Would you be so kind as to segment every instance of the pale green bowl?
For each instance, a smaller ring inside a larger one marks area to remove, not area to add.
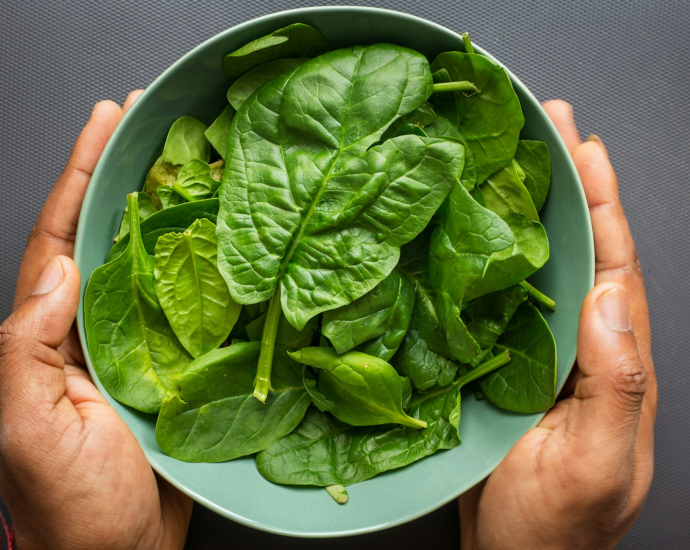
[[[350,500],[344,507],[335,503],[323,489],[280,486],[266,481],[257,472],[253,456],[217,464],[184,463],[166,456],[157,445],[154,433],[156,417],[135,411],[111,399],[98,381],[87,353],[82,303],[78,316],[79,332],[91,377],[138,439],[155,471],[200,503],[226,517],[252,527],[279,534],[312,537],[352,535],[384,529],[420,517],[449,502],[487,476],[495,468],[518,438],[542,419],[542,414],[523,415],[503,411],[468,394],[463,400],[461,427],[462,445],[348,488]],[[462,37],[446,28],[411,15],[379,9],[355,7],[324,7],[300,9],[273,14],[233,27],[196,47],[154,81],[122,120],[101,157],[88,189],[79,221],[75,257],[82,275],[82,294],[91,272],[104,263],[121,218],[127,193],[140,189],[149,167],[160,153],[169,127],[179,116],[190,115],[210,124],[226,104],[227,85],[222,68],[223,56],[253,39],[295,22],[307,23],[321,29],[334,48],[358,44],[388,42],[413,48],[433,59],[440,51],[463,50]],[[547,142],[554,167],[551,190],[542,215],[551,246],[551,258],[533,282],[558,302],[557,312],[545,314],[558,346],[558,389],[562,387],[575,360],[577,326],[580,304],[593,283],[594,263],[592,233],[585,198],[574,166],[559,135],[536,99],[517,78],[511,75],[526,118],[523,137]],[[482,29],[468,29],[480,37]]]

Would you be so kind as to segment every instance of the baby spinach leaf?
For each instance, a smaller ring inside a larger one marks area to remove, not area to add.
[[[285,58],[265,63],[254,68],[242,76],[232,84],[227,93],[228,102],[237,110],[254,92],[274,78],[294,69],[308,61],[308,58]]]
[[[183,116],[175,121],[172,125],[168,133],[164,146],[162,156],[163,161],[175,165],[182,165],[193,159],[197,159],[206,162],[210,161],[210,145],[205,136],[205,132],[207,128],[205,124],[189,116]]]
[[[205,130],[204,135],[221,157],[225,157],[230,126],[235,113],[235,109],[229,105],[222,112],[209,127]]]
[[[483,182],[485,178],[507,165],[515,155],[520,131],[525,123],[518,97],[514,91],[509,77],[505,70],[481,55],[456,52],[446,52],[439,55],[430,66],[436,78],[438,69],[445,69],[452,81],[470,81],[481,91],[469,95],[464,92],[443,92],[434,94],[431,100],[437,113],[451,121],[467,141],[476,163],[478,184]]]
[[[302,377],[303,379],[303,384],[313,403],[320,411],[325,412],[331,410],[335,405],[332,401],[328,400],[317,388],[317,380],[312,377],[307,375],[308,372],[307,365],[303,365]]]
[[[211,166],[205,162],[197,159],[193,159],[188,161],[183,165],[173,186],[173,190],[189,202],[211,198],[220,185],[220,182],[213,178]]]
[[[409,127],[410,126],[416,127],[415,133],[436,121],[437,116],[429,102],[423,104],[418,108],[411,112],[402,116],[393,122],[383,134],[380,141],[382,141],[398,135],[403,135],[413,133]],[[418,135],[422,135],[426,136],[426,132]],[[408,127],[406,132],[403,127]]]
[[[158,212],[158,210],[154,204],[150,196],[144,192],[140,192],[138,195],[139,219],[142,221],[154,214]],[[129,210],[126,205],[118,235],[115,240],[115,243],[129,234],[130,223]]]
[[[141,238],[137,192],[128,195],[130,222],[129,241],[122,255],[95,270],[90,277],[84,297],[85,325],[87,329],[87,342],[93,365],[100,381],[113,398],[142,412],[157,413],[163,400],[174,395],[176,386],[174,376],[184,370],[190,358],[174,334],[157,299],[154,287],[154,262],[145,249]]]
[[[535,206],[538,212],[542,208],[549,190],[551,177],[551,165],[549,151],[547,145],[541,141],[519,140],[515,155],[515,159],[525,173],[524,184],[530,194]]]
[[[403,387],[401,378],[390,364],[375,357],[358,352],[352,351],[339,355],[332,348],[316,347],[308,347],[288,354],[296,361],[319,369],[318,391],[334,405],[328,411],[341,421],[357,426],[366,426],[391,423],[396,423],[415,428],[425,428],[427,423],[408,416],[403,409]]]
[[[275,31],[270,34],[250,42],[239,49],[225,56],[223,65],[226,76],[229,80],[234,80],[246,73],[254,67],[280,58],[311,58],[330,51],[330,46],[324,36],[316,29],[306,24],[296,23]]]
[[[460,388],[465,385],[506,363],[508,359],[504,354],[463,375],[455,384],[442,388],[436,387],[427,393],[416,396],[410,403],[410,415],[427,423],[425,430],[395,425],[364,427],[355,427],[339,421],[329,414],[313,409],[308,412],[296,430],[257,455],[257,469],[264,478],[275,483],[295,485],[311,485],[324,486],[336,484],[349,485],[366,480],[385,471],[400,468],[432,454],[441,449],[451,449],[461,444],[458,432],[460,416]]]
[[[387,361],[395,352],[407,330],[414,305],[414,285],[395,270],[369,292],[360,298],[343,307],[325,312],[323,317],[322,332],[328,338],[338,353],[343,353],[361,345],[371,350],[383,353],[386,357],[360,349],[359,350]],[[377,342],[367,342],[375,338]]]
[[[173,191],[172,187],[167,187],[169,186],[165,185],[157,188],[157,195],[163,209],[182,204],[187,201],[181,196],[177,193]]]
[[[490,175],[480,187],[487,207],[506,221],[511,213],[524,214],[529,220],[539,221],[537,210],[528,191],[519,178],[516,163],[513,161],[505,167],[494,174]]]
[[[512,359],[510,363],[481,380],[481,388],[487,399],[499,407],[516,412],[531,413],[543,411],[552,407],[555,401],[557,365],[556,344],[548,325],[537,308],[527,302],[518,308],[507,328],[494,347],[495,352],[509,351]]]
[[[153,256],[158,238],[165,234],[173,232],[182,233],[197,219],[205,218],[215,223],[219,206],[219,199],[208,199],[172,206],[160,211],[146,219],[141,224],[140,235],[146,251],[149,255]],[[129,234],[113,245],[108,257],[108,263],[119,256],[127,248],[129,241]]]
[[[396,46],[381,44],[332,51],[266,84],[246,101],[232,123],[218,225],[219,266],[237,303],[253,303],[271,298],[276,312],[282,308],[289,322],[298,330],[316,314],[344,305],[364,295],[388,275],[397,262],[400,246],[415,237],[428,223],[462,169],[464,158],[462,145],[442,139],[400,136],[370,149],[394,119],[421,106],[430,93],[432,84],[427,60],[416,52]],[[270,354],[267,363],[260,359],[257,397],[262,398],[270,380]],[[265,333],[267,347],[280,317],[270,308]]]
[[[437,117],[433,124],[425,127],[425,131],[429,137],[439,137],[456,141],[462,144],[465,148],[465,162],[462,173],[460,177],[460,181],[467,190],[471,192],[479,187],[475,185],[477,178],[476,164],[471,151],[462,135],[452,123],[443,117]]]
[[[284,315],[281,315],[276,338],[276,343],[292,349],[299,349],[307,346],[311,343],[313,334],[318,330],[318,318],[312,318],[305,326],[302,330],[295,329],[287,320]],[[260,341],[266,320],[266,314],[264,313],[245,326],[249,341]]]
[[[156,207],[160,209],[162,205],[157,193],[160,187],[172,187],[177,178],[181,166],[174,165],[164,161],[162,157],[159,157],[152,166],[147,175],[144,186],[144,190],[151,198]]]
[[[214,224],[206,219],[198,219],[182,233],[170,233],[159,237],[155,250],[155,288],[156,294],[174,332],[187,351],[196,358],[217,348],[224,342],[238,318],[241,307],[231,299],[225,283],[216,266],[217,247]]]
[[[273,380],[274,390],[263,405],[252,397],[254,373],[260,346],[258,342],[236,344],[210,352],[194,360],[183,374],[177,377],[180,393],[166,400],[163,405],[156,425],[156,440],[165,453],[179,460],[190,462],[220,462],[261,451],[292,431],[302,419],[310,402],[301,380],[300,367],[289,358],[284,348],[277,348]]]

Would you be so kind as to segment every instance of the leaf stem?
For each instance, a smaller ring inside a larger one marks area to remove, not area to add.
[[[280,318],[282,311],[280,297],[280,285],[278,284],[275,292],[270,300],[263,330],[260,348],[260,353],[257,368],[257,373],[254,382],[254,396],[263,403],[272,389],[271,382],[271,375],[275,344]]]
[[[339,484],[334,485],[330,485],[324,487],[330,496],[339,504],[345,504],[348,500],[350,498],[344,485]]]
[[[461,387],[477,379],[482,377],[507,364],[511,360],[509,351],[507,349],[498,355],[486,361],[475,368],[470,370],[458,379],[453,385],[453,387]]]
[[[449,82],[433,83],[433,90],[435,93],[439,92],[462,91],[466,91],[476,93],[480,91],[472,82],[466,81],[452,81],[454,82]]]
[[[185,189],[177,183],[175,183],[172,187],[173,191],[174,191],[184,198],[186,201],[191,202],[195,201],[195,198]]]
[[[139,213],[138,196],[138,192],[134,192],[127,195],[127,203],[129,214],[130,240],[135,242],[140,238]]]
[[[527,292],[530,296],[550,310],[555,312],[556,306],[555,301],[540,291],[532,285],[526,281],[522,281],[520,284]]]
[[[470,54],[474,54],[475,52],[472,44],[470,40],[469,33],[465,32],[461,34],[466,53]]]

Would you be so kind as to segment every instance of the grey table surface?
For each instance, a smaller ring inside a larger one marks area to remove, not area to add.
[[[690,100],[690,41],[687,37],[690,7],[688,1],[540,1],[486,2],[384,0],[365,2],[348,2],[400,10],[424,17],[459,32],[469,29],[473,38],[511,68],[541,100],[560,97],[572,103],[583,136],[594,132],[604,140],[620,179],[622,199],[628,215],[644,271],[650,307],[660,398],[656,434],[656,476],[642,515],[619,547],[624,549],[687,548],[690,544],[690,471],[686,458],[690,452],[690,409],[685,402],[690,390],[688,363],[683,351],[690,335],[690,286],[683,279],[690,270],[690,250],[686,236],[690,226]],[[278,0],[236,1],[133,1],[111,2],[14,0],[0,3],[0,160],[0,320],[10,313],[16,275],[27,235],[95,102],[106,97],[122,102],[130,90],[146,85],[194,45],[235,24],[268,13],[322,2]],[[457,512],[451,503],[428,516],[398,528],[357,538],[328,541],[330,548],[344,548],[354,543],[372,548],[458,548]],[[197,506],[194,513],[187,549],[244,548],[262,545],[279,548],[318,548],[324,541],[289,539],[252,531]]]

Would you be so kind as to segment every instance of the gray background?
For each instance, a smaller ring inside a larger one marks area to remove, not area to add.
[[[560,97],[572,103],[582,134],[597,133],[606,144],[620,180],[622,195],[647,280],[660,394],[656,436],[656,476],[643,514],[620,546],[627,549],[686,548],[690,537],[690,474],[686,458],[690,452],[688,436],[690,376],[684,351],[690,332],[690,289],[687,284],[690,256],[686,233],[690,228],[690,130],[690,41],[687,37],[690,9],[688,1],[571,2],[542,1],[482,2],[401,0],[393,1],[349,2],[405,11],[434,21],[458,32],[469,30],[474,40],[500,59],[542,100]],[[0,320],[10,313],[15,280],[26,237],[95,102],[106,97],[122,102],[131,89],[147,86],[156,76],[192,47],[232,25],[274,11],[321,3],[277,0],[79,2],[74,0],[53,3],[3,0],[0,7],[0,234]],[[433,543],[436,548],[458,548],[458,527],[454,503],[424,518],[383,533],[328,542],[331,548],[344,548],[354,543],[368,547],[405,549]],[[271,536],[231,523],[198,506],[193,517],[187,548],[193,549],[266,545],[283,548],[317,548],[323,543]]]

